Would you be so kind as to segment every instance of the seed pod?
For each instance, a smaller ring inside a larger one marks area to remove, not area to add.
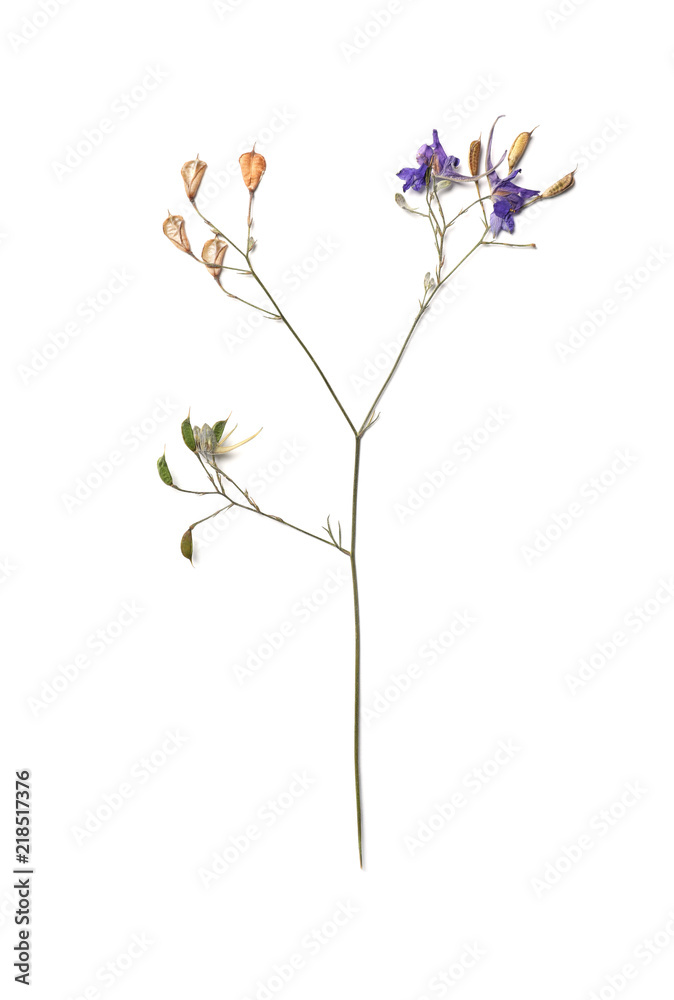
[[[574,176],[577,169],[576,167],[574,170],[547,188],[540,196],[541,199],[552,198],[570,189],[575,184]]]
[[[198,157],[194,160],[184,163],[181,169],[181,173],[184,183],[186,192],[190,201],[194,201],[205,172],[207,168],[207,164]]]
[[[202,252],[202,260],[209,264],[222,265],[225,254],[228,248],[228,244],[218,237],[205,242]],[[219,278],[221,271],[221,266],[209,267],[206,269],[215,279]]]
[[[479,165],[481,150],[481,138],[480,138],[471,142],[470,146],[468,162],[469,162],[469,173],[472,175],[476,175],[479,170]]]
[[[192,528],[190,527],[182,536],[180,544],[180,549],[183,556],[190,561],[193,566],[193,547]]]
[[[260,154],[255,152],[255,146],[252,150],[240,156],[239,161],[244,182],[249,191],[254,192],[258,186],[263,175],[266,169],[266,159]]]
[[[212,430],[215,437],[216,443],[219,443],[221,439],[225,429],[229,417],[224,420],[219,421],[214,424]]]
[[[191,251],[189,240],[185,231],[185,222],[182,216],[169,214],[163,225],[163,232],[171,242],[184,252],[190,253]]]
[[[508,156],[508,161],[509,171],[512,171],[522,157],[527,147],[533,132],[538,126],[528,132],[523,132],[518,135],[511,146]]]
[[[166,485],[173,486],[173,481],[172,476],[170,471],[164,453],[157,461],[158,472],[161,479]]]
[[[188,415],[183,422],[181,426],[182,437],[187,447],[194,452],[196,451],[196,445],[194,433],[190,420],[189,412]]]

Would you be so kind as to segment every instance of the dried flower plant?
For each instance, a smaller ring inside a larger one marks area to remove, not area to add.
[[[289,321],[258,274],[251,257],[256,244],[252,236],[254,197],[266,169],[266,159],[254,149],[240,157],[241,174],[249,195],[245,242],[236,243],[202,215],[195,201],[207,166],[199,157],[184,164],[181,171],[187,196],[213,236],[203,246],[201,259],[192,252],[182,216],[169,214],[162,227],[167,238],[183,252],[187,253],[214,278],[219,288],[230,298],[240,301],[270,318],[282,322],[306,354],[341,413],[354,442],[350,528],[347,544],[343,544],[341,522],[335,531],[328,516],[323,536],[262,510],[247,490],[239,485],[218,465],[218,458],[254,439],[260,431],[235,443],[228,443],[237,426],[225,433],[230,416],[211,425],[193,426],[189,413],[181,428],[184,443],[196,458],[210,485],[204,490],[187,490],[174,482],[164,453],[157,462],[161,482],[181,492],[217,496],[225,503],[209,516],[191,524],[179,542],[182,555],[193,562],[193,528],[224,511],[234,507],[277,522],[335,548],[349,560],[353,587],[355,647],[354,750],[357,827],[359,860],[363,867],[363,831],[360,780],[360,715],[361,633],[356,551],[361,441],[379,417],[378,406],[397,371],[418,325],[442,286],[481,247],[536,248],[534,243],[517,244],[500,240],[502,233],[513,234],[516,216],[536,202],[559,195],[574,185],[574,172],[568,174],[541,192],[513,183],[521,168],[517,167],[529,145],[533,130],[520,133],[495,166],[491,158],[495,122],[490,131],[485,156],[485,171],[479,172],[482,146],[480,138],[471,142],[468,159],[469,175],[458,172],[459,158],[446,154],[434,130],[432,145],[424,144],[417,152],[417,167],[405,167],[398,172],[404,192],[411,190],[425,196],[419,206],[410,205],[402,194],[395,194],[396,203],[403,209],[428,221],[437,259],[433,272],[425,273],[418,311],[389,373],[360,424],[351,418],[313,354]],[[476,205],[482,213],[480,238],[449,271],[446,267],[445,246],[451,228]],[[479,196],[447,220],[443,205],[445,192],[465,183],[475,184]],[[229,290],[229,279],[245,275],[253,277],[265,304],[250,302]],[[223,264],[228,247],[237,254],[240,267]],[[501,178],[496,170],[508,158],[508,174]],[[486,178],[488,193],[483,196],[480,185]],[[488,219],[485,205],[490,201],[492,208]]]

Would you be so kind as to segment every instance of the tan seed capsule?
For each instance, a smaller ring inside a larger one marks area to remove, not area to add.
[[[574,170],[547,188],[540,196],[541,199],[552,198],[568,190],[574,185],[575,181],[574,176],[577,169],[576,167]]]
[[[193,201],[197,193],[204,174],[207,168],[207,164],[198,157],[194,160],[184,163],[181,169],[181,173],[188,198]]]
[[[533,132],[537,126],[529,132],[523,132],[518,135],[511,146],[508,156],[508,161],[509,171],[512,171],[522,157],[527,147]]]
[[[217,279],[221,272],[221,266],[223,262],[225,254],[228,248],[228,244],[218,237],[210,240],[205,243],[202,251],[202,260],[208,264],[217,265],[207,267],[208,272]]]
[[[191,252],[190,244],[185,229],[184,217],[177,215],[169,214],[163,224],[163,232],[171,242],[184,252],[189,253]]]
[[[266,169],[266,159],[260,154],[255,152],[255,146],[251,151],[241,155],[239,161],[244,182],[249,191],[254,192],[259,184],[262,177]]]
[[[479,166],[481,150],[481,139],[471,141],[468,160],[469,164],[469,173],[472,175],[476,175],[479,170]]]

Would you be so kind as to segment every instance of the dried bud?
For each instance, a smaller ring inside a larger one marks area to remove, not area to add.
[[[574,176],[577,169],[576,167],[574,170],[547,188],[540,196],[541,199],[552,198],[570,189],[575,184]]]
[[[260,154],[255,152],[255,146],[251,151],[241,155],[239,161],[244,182],[249,191],[254,192],[258,186],[263,175],[266,169],[266,159]]]
[[[163,224],[163,232],[171,242],[184,252],[190,253],[191,251],[189,240],[185,231],[185,222],[181,215],[169,215]]]
[[[469,172],[472,176],[478,174],[481,150],[481,138],[471,142],[470,147],[468,160],[469,166]]]
[[[193,429],[190,420],[190,413],[181,425],[181,431],[184,442],[189,449],[194,452],[196,451],[196,443]]]
[[[205,162],[200,160],[198,157],[194,160],[186,162],[182,167],[181,172],[188,198],[192,201],[195,199],[197,193],[207,166]]]
[[[205,242],[202,252],[202,258],[207,264],[222,265],[225,254],[228,248],[228,244],[218,237]],[[210,266],[206,268],[212,276],[217,279],[221,272],[221,266]]]
[[[509,171],[512,171],[522,157],[527,147],[533,132],[538,126],[528,132],[523,132],[518,135],[511,146],[508,156],[508,161]]]
[[[173,481],[172,476],[167,463],[164,453],[157,461],[158,472],[161,479],[166,485],[173,486]]]
[[[193,551],[193,547],[192,528],[190,527],[182,536],[180,544],[180,548],[182,555],[192,563]]]

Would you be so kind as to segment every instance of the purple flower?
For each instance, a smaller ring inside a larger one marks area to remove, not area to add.
[[[471,176],[462,175],[455,170],[460,162],[459,158],[446,153],[440,142],[437,130],[433,130],[433,141],[432,145],[425,144],[420,147],[416,157],[419,168],[405,167],[396,174],[404,182],[403,191],[407,191],[410,187],[416,191],[424,191],[429,175],[429,167],[431,173],[439,178],[451,181],[463,181],[472,182],[486,174]]]
[[[418,169],[407,167],[400,170],[396,175],[404,182],[403,187],[403,192],[407,191],[410,187],[416,191],[423,191],[426,186],[426,176],[428,168],[428,164],[421,164]]]
[[[510,233],[514,232],[514,215],[522,209],[527,200],[538,195],[539,191],[520,187],[511,182],[521,172],[519,168],[514,169],[503,179],[499,178],[491,158],[491,151],[494,128],[499,116],[491,127],[486,153],[486,160],[487,174],[492,196],[494,208],[490,218],[490,226],[494,238],[503,229]]]

